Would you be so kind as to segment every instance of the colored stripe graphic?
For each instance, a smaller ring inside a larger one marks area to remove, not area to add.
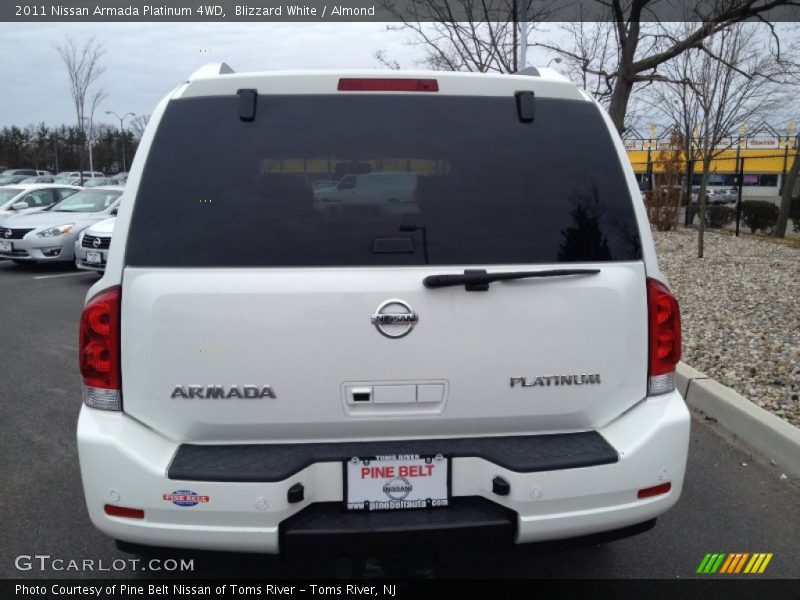
[[[773,557],[773,553],[743,553],[706,553],[697,569],[696,573],[701,574],[737,574],[741,573],[748,574],[762,574]]]
[[[744,566],[747,559],[750,555],[749,553],[744,553],[741,559],[736,566],[736,568],[734,572],[733,570],[730,572],[740,573],[740,572]]]
[[[773,557],[773,553],[759,553],[753,555],[753,558],[748,565],[744,572],[746,573],[757,574],[763,573],[767,565]]]
[[[752,572],[752,569],[756,562],[759,560],[760,554],[757,553],[752,555],[752,557],[744,570],[744,573],[748,574]]]
[[[768,553],[765,558],[758,572],[759,573],[763,573],[773,556],[773,553]]]
[[[722,566],[719,573],[728,573],[731,568],[735,565],[739,556],[738,554],[729,554],[727,559]]]
[[[710,573],[716,573],[721,565],[726,555],[725,553],[720,553],[719,556],[716,561],[712,567],[710,571]]]
[[[707,554],[701,565],[697,572],[699,573],[710,574],[716,573],[722,564],[726,556],[726,553],[714,553],[709,555]]]
[[[710,559],[712,555],[709,553],[707,553],[701,562],[698,568],[697,569],[696,573],[703,573],[705,572],[705,568],[710,560]]]

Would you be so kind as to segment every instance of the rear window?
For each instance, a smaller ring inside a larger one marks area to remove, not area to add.
[[[127,243],[126,264],[158,267],[279,266],[468,265],[637,260],[642,256],[632,202],[616,149],[597,108],[589,102],[536,98],[534,123],[520,122],[514,97],[478,97],[344,94],[305,96],[259,96],[254,122],[240,121],[236,96],[171,100],[159,126],[140,182]]]

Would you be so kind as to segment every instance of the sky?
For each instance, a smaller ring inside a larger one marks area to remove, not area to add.
[[[120,124],[103,112],[150,114],[159,100],[200,66],[212,62],[226,62],[236,71],[357,68],[382,68],[372,54],[380,48],[406,68],[414,68],[423,51],[410,43],[409,33],[389,31],[381,23],[272,23],[268,24],[216,23],[0,23],[0,127],[44,122],[49,126],[75,122],[75,117],[64,66],[54,47],[67,35],[82,42],[94,36],[106,48],[102,63],[107,68],[99,82],[109,95],[95,114],[96,123]]]
[[[106,69],[99,82],[108,95],[95,114],[95,123],[119,126],[119,121],[104,112],[150,114],[159,100],[200,66],[213,62],[226,62],[236,71],[308,69],[382,68],[373,55],[380,48],[405,68],[414,68],[423,56],[422,47],[412,44],[410,32],[388,31],[384,23],[222,23],[27,23],[0,22],[0,127],[15,125],[22,127],[43,122],[49,127],[74,123],[75,116],[64,66],[54,47],[68,36],[82,43],[94,36],[106,50],[101,63]],[[528,64],[545,65],[549,58],[542,50],[531,48],[528,53]],[[558,35],[557,24],[549,23],[532,37],[555,39]],[[800,116],[793,105],[775,119],[776,123]]]
[[[226,62],[236,71],[304,69],[315,68],[375,68],[379,66],[373,56],[375,49],[384,48],[399,60],[412,66],[418,50],[403,43],[404,35],[384,31],[386,27],[376,23],[319,24],[305,23],[258,24],[224,23],[101,23],[44,24],[0,22],[0,127],[14,124],[22,126],[43,121],[48,125],[71,123],[75,120],[65,69],[54,47],[67,35],[81,42],[94,36],[106,49],[101,63],[106,69],[99,82],[109,95],[95,114],[95,121],[113,123],[103,111],[111,110],[121,115],[127,112],[150,114],[159,100],[200,66],[212,62]]]

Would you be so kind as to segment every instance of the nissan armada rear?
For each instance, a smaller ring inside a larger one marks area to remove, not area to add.
[[[280,553],[313,544],[366,544],[381,538],[420,544],[438,539],[522,543],[643,529],[676,503],[683,486],[690,416],[674,382],[681,342],[679,309],[656,262],[654,246],[633,172],[609,117],[595,100],[549,69],[518,76],[431,72],[325,72],[235,73],[225,64],[202,68],[167,96],[154,111],[136,154],[117,221],[104,277],[90,289],[79,329],[84,402],[77,427],[80,463],[88,510],[94,525],[114,539],[145,545]],[[355,202],[331,194],[323,204],[319,191],[350,176],[389,174],[375,199],[363,191]],[[395,179],[403,189],[384,190]]]

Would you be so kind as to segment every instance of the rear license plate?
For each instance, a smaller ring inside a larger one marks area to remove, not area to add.
[[[94,251],[87,251],[87,263],[102,263],[102,253]]]
[[[12,242],[4,241],[0,241],[0,252],[12,252],[13,250],[13,244]]]
[[[345,486],[346,506],[348,510],[393,510],[438,507],[446,507],[449,502],[449,461],[441,455],[431,456],[407,455],[363,458],[365,457],[354,457],[345,463]]]

